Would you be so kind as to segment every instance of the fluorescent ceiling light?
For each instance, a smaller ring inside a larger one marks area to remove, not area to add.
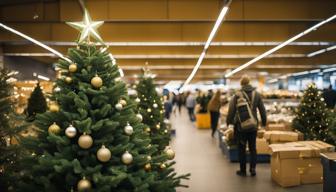
[[[323,49],[313,52],[307,55],[307,57],[312,57],[326,52],[336,49],[336,45]]]
[[[292,42],[309,33],[315,30],[321,26],[335,19],[336,17],[336,15],[333,15],[333,16],[315,25],[293,37],[284,42],[277,46],[269,50],[255,58],[251,60],[237,68],[226,74],[225,77],[227,78],[240,71],[251,65],[267,56],[271,54]]]
[[[310,69],[318,67],[320,67],[320,65],[258,65],[254,68],[261,69]],[[192,69],[195,67],[191,65],[153,65],[149,67],[149,69],[154,70],[184,70]],[[200,66],[199,69],[217,69],[224,70],[230,68],[235,67],[235,65],[202,65],[204,66]],[[127,65],[129,66],[120,66],[124,69],[122,70],[141,70],[142,68],[142,66],[131,66]]]
[[[56,57],[56,55],[52,53],[5,53],[2,55],[7,56],[13,56],[28,57]]]
[[[205,46],[206,42],[106,42],[105,44],[112,47],[121,46]],[[211,46],[276,46],[282,43],[283,42],[247,42],[243,41],[245,42],[213,42],[212,41]],[[335,42],[293,42],[288,45],[292,46],[330,46],[335,45]],[[43,44],[51,46],[75,46],[78,45],[74,42],[58,42],[46,41],[42,41]],[[30,42],[22,41],[0,41],[6,44],[13,45],[24,45]]]
[[[226,6],[224,6],[215,24],[213,28],[205,45],[204,49],[207,50],[209,47],[218,30],[218,29],[220,26],[225,16],[228,11],[229,8]]]
[[[270,84],[278,82],[278,79],[272,79],[267,82],[270,83]]]
[[[37,75],[37,78],[48,81],[51,79],[49,78],[41,75]]]
[[[336,71],[336,68],[334,67],[332,68],[331,68],[323,70],[323,73],[331,72]]]
[[[59,52],[48,46],[22,33],[8,26],[3,24],[4,23],[0,23],[0,27],[1,27],[7,30],[20,36],[25,39],[30,41],[39,46],[47,50],[61,58],[69,62],[71,62],[72,61],[68,58],[64,56]]]
[[[111,53],[109,54],[110,58],[114,64],[116,63],[114,56],[118,59],[196,59],[200,57],[197,55],[191,55],[179,54],[173,55],[169,54],[165,55],[166,54],[152,55],[139,55],[141,54],[133,55],[115,55],[113,56]],[[212,54],[214,55],[207,55],[203,58],[210,59],[240,59],[253,58],[259,55],[254,54],[225,54],[221,55],[217,54]],[[52,53],[4,53],[4,56],[21,56],[50,57],[54,57],[56,56]],[[266,57],[269,58],[302,58],[307,56],[304,54],[273,54]]]
[[[226,14],[227,14],[229,7],[228,7],[231,2],[231,0],[230,0],[228,4],[223,7],[220,13],[212,30],[210,34],[202,52],[193,70],[185,82],[180,90],[180,92],[183,92],[186,85],[188,85],[195,75],[203,60],[205,56],[206,52],[210,45],[214,37],[218,30],[220,25],[224,19]]]

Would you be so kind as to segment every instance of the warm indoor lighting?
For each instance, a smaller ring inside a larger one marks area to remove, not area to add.
[[[237,68],[226,74],[225,77],[228,78],[234,74],[244,69],[262,59],[275,52],[294,41],[311,32],[317,29],[323,25],[335,19],[336,17],[336,15],[332,15],[334,16],[327,18],[329,19],[324,20],[304,31],[291,38],[277,46],[273,48],[258,56]]]

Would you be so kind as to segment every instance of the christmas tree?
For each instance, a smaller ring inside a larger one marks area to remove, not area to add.
[[[321,94],[317,88],[315,84],[310,84],[305,91],[300,104],[297,109],[296,116],[293,121],[293,127],[304,134],[306,140],[319,140],[324,141],[329,143],[333,143],[333,140],[331,136],[330,129],[330,123],[329,112],[330,112],[327,108],[323,98]]]
[[[70,23],[76,27],[83,28],[77,48],[69,49],[68,53],[69,59],[59,61],[58,66],[61,70],[61,78],[56,81],[56,86],[52,98],[59,107],[54,110],[37,115],[35,122],[39,130],[38,138],[31,138],[24,141],[24,145],[31,151],[31,155],[27,156],[24,162],[23,177],[20,182],[18,191],[113,191],[124,192],[169,191],[175,191],[177,186],[181,186],[180,181],[182,177],[177,177],[172,168],[173,163],[169,162],[170,154],[154,155],[158,149],[152,144],[148,134],[144,130],[148,127],[141,123],[142,116],[134,113],[135,106],[128,97],[125,83],[120,81],[119,70],[112,55],[107,52],[104,46],[100,48],[89,41],[88,37],[92,36],[100,41],[96,28],[101,23],[91,21],[87,11],[85,12],[84,22]],[[162,178],[163,172],[167,177]]]
[[[38,82],[36,86],[31,94],[30,98],[28,99],[27,116],[27,120],[29,121],[33,121],[35,118],[36,114],[40,113],[44,113],[47,109],[47,105],[46,100],[43,93],[39,83]]]
[[[152,143],[158,146],[159,152],[163,151],[169,146],[170,138],[170,130],[168,130],[166,124],[164,123],[164,119],[163,98],[157,93],[153,78],[148,69],[144,69],[144,74],[140,77],[138,85],[136,87],[138,98],[135,99],[138,103],[138,109],[139,113],[143,116],[143,120],[144,124],[148,125],[147,131],[148,131],[151,137]]]
[[[20,154],[21,150],[19,146],[14,144],[14,141],[19,141],[19,134],[26,126],[20,126],[20,119],[16,117],[13,110],[12,87],[9,83],[9,79],[11,78],[10,73],[5,69],[1,69],[0,72],[0,153],[1,151],[0,160],[0,191],[6,191],[14,185],[15,178],[15,174],[18,174],[18,169],[17,164],[21,156]]]

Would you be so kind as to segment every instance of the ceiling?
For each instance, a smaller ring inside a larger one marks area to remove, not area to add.
[[[157,75],[157,79],[162,81],[183,80],[187,78],[201,53],[205,42],[223,5],[223,0],[87,0],[86,5],[93,20],[102,20],[106,23],[98,29],[102,37],[110,46],[109,50],[115,55],[118,63],[128,77],[134,77],[147,62],[149,66]],[[203,63],[194,80],[213,80],[223,77],[226,71],[237,67],[275,46],[279,42],[284,41],[336,13],[336,0],[233,0],[226,18],[219,30],[214,40],[216,46],[211,46]],[[36,1],[30,0],[2,0],[0,4],[0,18],[1,22],[45,43],[65,54],[68,48],[72,46],[78,35],[77,31],[64,23],[68,21],[78,21],[82,19],[83,12],[78,0],[42,0]],[[272,57],[261,60],[244,71],[257,76],[262,72],[267,72],[271,75],[280,75],[317,68],[321,65],[330,65],[336,63],[336,50],[325,53],[308,59],[307,54],[336,44],[336,22],[332,22],[301,38],[297,41],[308,43],[287,46],[276,52]],[[44,50],[28,42],[15,35],[0,29],[0,39],[4,55],[14,55],[24,53],[49,53]],[[57,58],[44,55],[32,58],[48,63],[56,62]],[[232,78],[238,78],[243,73],[239,73]]]

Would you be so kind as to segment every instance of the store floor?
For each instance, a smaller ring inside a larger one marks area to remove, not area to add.
[[[183,109],[182,114],[172,115],[172,125],[176,130],[176,136],[173,140],[173,145],[176,152],[176,170],[180,173],[191,173],[191,180],[183,183],[189,185],[189,188],[183,189],[185,188],[178,189],[179,192],[322,192],[322,185],[308,185],[291,188],[282,188],[271,181],[269,164],[259,164],[257,168],[257,177],[254,178],[250,177],[242,178],[235,175],[235,172],[238,167],[238,164],[232,163],[229,162],[219,149],[217,139],[212,139],[210,136],[210,130],[199,130],[188,119],[186,110]]]

